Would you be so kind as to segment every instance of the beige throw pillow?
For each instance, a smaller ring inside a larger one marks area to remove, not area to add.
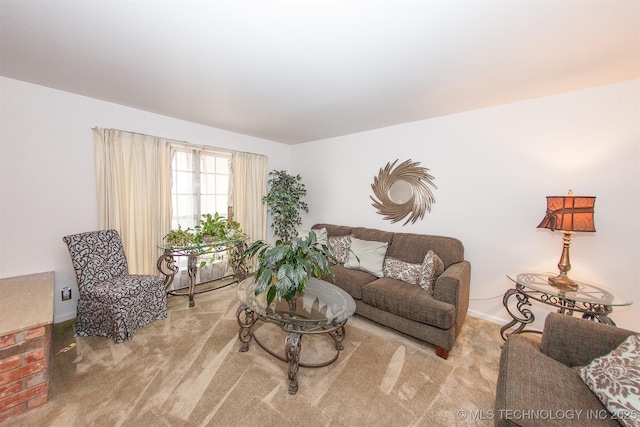
[[[347,268],[365,271],[378,277],[383,277],[383,264],[387,249],[389,243],[362,240],[352,237],[348,259],[344,266]]]
[[[627,427],[640,426],[640,336],[631,335],[613,351],[604,356],[595,359],[586,366],[580,368],[579,373],[581,378],[619,422]]]
[[[319,229],[305,229],[297,231],[299,237],[306,240],[309,236],[309,234],[312,230],[316,235],[316,239],[319,244],[327,244],[328,240],[327,233],[327,228],[321,228]]]

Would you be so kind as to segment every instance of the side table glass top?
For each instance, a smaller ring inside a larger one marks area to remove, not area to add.
[[[226,239],[208,242],[195,243],[185,246],[170,246],[162,244],[157,247],[166,253],[171,253],[177,256],[184,256],[193,255],[197,256],[215,252],[221,252],[243,243],[246,239]]]
[[[283,299],[278,302],[277,298],[270,306],[266,308],[266,293],[255,294],[255,283],[253,277],[249,277],[238,284],[237,295],[240,301],[257,314],[277,323],[284,325],[304,328],[309,327],[336,326],[346,321],[355,311],[355,303],[352,297],[340,288],[325,281],[314,278],[310,278],[307,283],[303,294],[299,296],[295,304],[290,304]]]
[[[616,293],[601,286],[572,278],[578,285],[578,290],[574,291],[570,291],[562,290],[553,286],[548,282],[548,278],[557,275],[553,273],[525,272],[515,272],[513,273],[508,273],[507,277],[516,284],[548,295],[552,295],[569,300],[579,302],[591,304],[597,304],[605,306],[626,306],[632,304],[632,300],[623,295]]]

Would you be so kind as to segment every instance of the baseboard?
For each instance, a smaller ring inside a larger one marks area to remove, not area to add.
[[[508,320],[501,318],[489,315],[486,315],[488,314],[473,310],[468,310],[467,314],[470,316],[482,319],[494,323],[501,325],[507,324]]]
[[[76,313],[77,312],[74,311],[65,313],[58,314],[54,314],[53,324],[54,322],[54,324],[63,322],[77,318],[76,317]]]

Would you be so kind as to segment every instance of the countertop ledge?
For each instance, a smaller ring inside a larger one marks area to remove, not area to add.
[[[0,279],[0,337],[5,335],[53,323],[54,283],[56,274],[53,271]]]

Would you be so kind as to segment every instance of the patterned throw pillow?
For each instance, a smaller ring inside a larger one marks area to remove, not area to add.
[[[444,269],[444,265],[441,259],[431,250],[429,250],[423,261],[419,279],[419,285],[426,291],[433,294],[435,281],[439,275],[443,273]]]
[[[391,257],[386,257],[384,261],[383,268],[384,277],[388,277],[412,284],[417,284],[422,265],[420,264],[413,264]]]
[[[347,262],[349,255],[349,251],[351,243],[351,235],[345,235],[343,236],[332,236],[328,238],[329,243],[333,249],[333,254],[337,260],[338,264],[343,264]]]
[[[631,335],[613,351],[606,355],[595,359],[588,365],[580,368],[579,373],[581,378],[596,395],[609,411],[622,424],[626,426],[640,426],[640,336]]]

